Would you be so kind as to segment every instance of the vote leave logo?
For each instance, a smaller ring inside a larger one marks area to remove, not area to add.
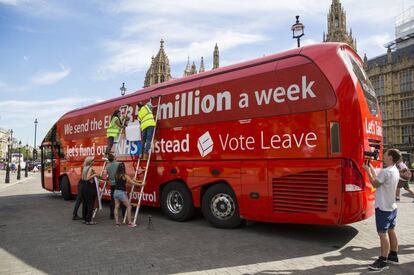
[[[210,153],[212,152],[214,143],[208,131],[199,137],[197,146],[199,150],[201,157],[205,157],[206,156]]]

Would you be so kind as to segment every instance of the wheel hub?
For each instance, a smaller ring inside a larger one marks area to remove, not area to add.
[[[219,193],[221,194],[217,194],[212,198],[210,206],[212,214],[219,219],[225,220],[229,219],[234,215],[235,209],[235,203],[233,199],[230,195],[223,193]]]
[[[174,190],[170,192],[169,192],[167,196],[167,207],[170,212],[174,214],[177,214],[181,212],[184,206],[183,198],[180,192]]]

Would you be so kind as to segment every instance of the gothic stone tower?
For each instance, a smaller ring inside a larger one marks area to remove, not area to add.
[[[200,65],[198,72],[194,61],[191,66],[190,59],[188,56],[186,67],[183,73],[184,78],[186,76],[193,75],[199,73],[205,72],[204,57],[203,59],[203,55],[201,58]],[[213,55],[213,69],[215,69],[219,67],[219,52],[218,48],[217,43],[215,44]]]
[[[323,37],[323,42],[342,42],[346,43],[352,47],[356,52],[357,48],[356,41],[352,36],[352,29],[350,29],[349,35],[346,29],[346,14],[339,0],[333,0],[330,9],[329,13],[327,17],[328,28],[328,32],[325,37],[325,31]]]
[[[213,69],[219,68],[219,52],[218,48],[217,43],[216,43],[213,54]]]
[[[160,48],[158,53],[155,57],[152,57],[152,59],[150,67],[147,72],[146,75],[144,83],[144,87],[146,87],[159,83],[170,80],[171,78],[171,71],[168,57],[165,52],[164,49],[164,43],[163,39],[161,39],[160,44]]]
[[[205,72],[204,61],[202,56],[201,59],[199,73]]]

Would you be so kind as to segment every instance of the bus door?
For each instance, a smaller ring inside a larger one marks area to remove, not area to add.
[[[46,190],[53,191],[59,191],[58,185],[59,169],[59,155],[60,145],[41,145],[41,163],[42,167],[41,172],[42,185]]]

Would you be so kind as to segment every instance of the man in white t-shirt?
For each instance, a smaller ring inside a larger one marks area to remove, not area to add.
[[[400,176],[396,164],[401,157],[401,155],[398,150],[390,149],[384,154],[384,163],[386,167],[377,174],[371,164],[368,165],[364,164],[363,167],[366,171],[369,177],[371,184],[376,188],[375,197],[375,215],[377,231],[380,238],[381,254],[379,258],[374,263],[369,266],[369,270],[381,271],[389,268],[388,263],[398,263],[398,258],[397,254],[398,248],[398,240],[394,229],[396,224],[397,210],[397,205],[395,199],[395,194]]]

